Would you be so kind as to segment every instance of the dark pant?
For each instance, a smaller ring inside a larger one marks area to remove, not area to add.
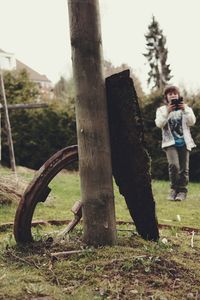
[[[169,178],[169,179],[171,183],[171,188],[177,191],[178,192],[187,192],[187,185],[189,181],[189,152],[186,148],[186,146],[180,147],[171,146],[166,148],[165,149],[165,150],[168,162]]]

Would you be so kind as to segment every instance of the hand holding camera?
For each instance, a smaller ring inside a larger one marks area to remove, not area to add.
[[[184,106],[183,98],[181,97],[176,99],[171,99],[171,101],[169,105],[169,112],[174,110],[176,111],[182,109],[180,110],[184,110],[185,107]]]

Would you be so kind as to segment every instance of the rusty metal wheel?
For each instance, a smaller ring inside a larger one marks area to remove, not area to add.
[[[63,168],[76,161],[78,161],[78,149],[77,144],[63,149],[54,154],[51,158],[46,161],[40,169],[36,172],[35,176],[28,186],[23,195],[21,199],[18,207],[16,212],[14,226],[14,234],[16,242],[23,244],[33,242],[33,238],[31,230],[32,222],[33,215],[36,207],[39,202],[44,202],[47,198],[51,190],[48,185],[53,179]]]

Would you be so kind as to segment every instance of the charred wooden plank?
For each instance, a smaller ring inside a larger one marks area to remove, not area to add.
[[[144,239],[151,240],[158,240],[159,236],[157,220],[155,212],[155,202],[153,196],[151,184],[150,165],[150,158],[143,144],[143,124],[140,112],[137,95],[134,86],[133,81],[130,77],[130,72],[127,70],[106,78],[106,84],[108,108],[109,121],[111,145],[112,167],[113,175],[121,193],[124,197],[130,213],[138,232]]]

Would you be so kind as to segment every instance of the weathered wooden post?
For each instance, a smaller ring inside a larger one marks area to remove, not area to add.
[[[81,183],[81,195],[83,203],[83,220],[84,240],[87,244],[94,245],[111,245],[115,244],[116,238],[116,232],[112,175],[110,152],[110,146],[107,113],[105,86],[102,69],[102,45],[100,25],[99,6],[98,0],[68,0],[71,40],[73,70],[76,89],[76,108],[77,130],[79,153],[79,163]]]
[[[9,152],[11,167],[12,171],[16,173],[16,167],[14,151],[12,136],[10,123],[8,111],[7,102],[4,86],[3,75],[1,69],[0,72],[0,76],[1,90],[3,101],[3,106],[5,113],[5,123],[7,134],[8,144],[9,148]]]
[[[2,158],[1,154],[2,156],[1,147],[1,109],[0,112],[0,166],[1,164],[1,156]],[[0,110],[2,107],[1,102],[0,104]]]

